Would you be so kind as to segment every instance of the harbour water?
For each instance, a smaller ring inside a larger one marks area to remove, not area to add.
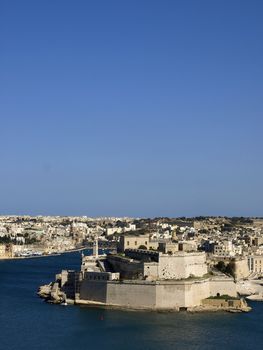
[[[190,314],[185,312],[176,313],[137,312],[109,310],[75,306],[50,305],[42,301],[36,294],[39,285],[47,283],[54,279],[54,275],[60,272],[62,268],[80,269],[80,252],[56,256],[17,260],[8,260],[0,261],[0,349],[6,350],[43,349],[57,350],[78,349],[130,349],[134,350],[141,349],[220,349],[224,348],[233,349],[263,349],[263,303],[257,302],[249,303],[253,308],[253,312],[241,314],[217,313]]]

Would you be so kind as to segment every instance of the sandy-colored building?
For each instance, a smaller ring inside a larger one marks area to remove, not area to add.
[[[141,248],[145,249],[149,249],[149,235],[142,235],[138,236],[134,235],[122,235],[120,236],[120,240],[118,243],[118,247],[117,247],[119,252],[123,252],[127,249],[137,249],[141,247]]]
[[[232,297],[237,297],[236,286],[233,279],[223,274],[213,275],[208,274],[206,262],[205,253],[201,252],[190,253],[184,252],[177,252],[173,254],[166,254],[158,252],[137,250],[130,249],[125,251],[125,256],[110,255],[105,258],[106,264],[101,261],[102,266],[110,266],[111,271],[119,272],[118,276],[108,274],[94,267],[96,272],[87,272],[80,284],[79,290],[77,294],[76,303],[85,304],[93,303],[95,304],[134,309],[171,310],[178,310],[201,306],[203,300],[211,296],[228,295]],[[90,263],[86,257],[88,266],[90,267]]]
[[[248,264],[249,270],[251,273],[255,273],[261,276],[263,275],[263,255],[250,255],[252,256],[248,256]]]
[[[0,247],[0,258],[9,258],[13,257],[13,245],[11,244],[1,244]]]
[[[238,280],[243,279],[248,277],[250,273],[248,263],[248,259],[245,257],[236,258],[233,260],[234,272],[235,279]]]
[[[0,258],[3,257],[5,257],[6,251],[6,245],[4,244],[0,244]]]
[[[91,304],[134,309],[167,310],[182,310],[203,306],[202,302],[205,298],[222,296],[237,297],[236,285],[233,278],[220,273],[209,272],[205,252],[168,251],[168,253],[146,249],[137,249],[142,246],[149,246],[149,236],[122,236],[119,244],[122,254],[96,255],[83,257],[80,272],[62,271],[60,284],[62,292],[72,295],[75,287],[74,303],[85,304]]]
[[[163,253],[168,253],[172,254],[178,251],[179,250],[179,246],[178,243],[168,242],[160,242],[158,245],[158,250]]]
[[[206,254],[203,252],[184,252],[178,251],[168,254],[157,251],[134,249],[125,249],[125,256],[111,254],[106,257],[100,257],[95,265],[94,259],[86,256],[82,268],[85,272],[76,295],[76,303],[90,303],[128,308],[141,309],[168,309],[177,310],[195,307],[202,305],[202,300],[211,296],[228,295],[233,297],[237,297],[236,286],[233,279],[223,274],[211,275],[208,272],[208,268],[206,262]],[[92,263],[94,267],[92,272]]]

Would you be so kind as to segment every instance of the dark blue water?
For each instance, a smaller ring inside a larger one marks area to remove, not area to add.
[[[202,314],[172,313],[134,312],[107,310],[75,306],[65,306],[49,305],[37,297],[36,292],[39,285],[50,282],[62,268],[78,269],[80,264],[80,253],[72,253],[61,256],[11,261],[0,261],[0,349],[6,350],[17,349],[54,349],[59,350],[75,349],[79,350],[86,349],[164,349],[263,349],[263,303],[252,303],[253,312],[245,314],[214,313]]]

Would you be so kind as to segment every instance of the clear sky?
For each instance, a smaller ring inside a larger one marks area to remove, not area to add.
[[[118,216],[187,216],[204,215],[263,216],[263,0],[157,0],[44,0],[1,0],[0,5],[0,176],[0,214]]]

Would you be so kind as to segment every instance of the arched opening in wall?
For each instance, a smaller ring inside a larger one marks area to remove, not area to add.
[[[218,294],[215,296],[220,297],[220,293],[216,293]]]
[[[179,311],[187,311],[187,307],[179,307]]]

